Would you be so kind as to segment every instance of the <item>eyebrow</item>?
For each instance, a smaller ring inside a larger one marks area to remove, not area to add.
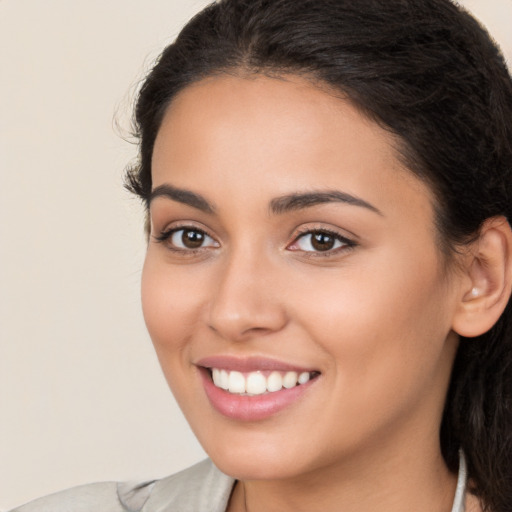
[[[326,191],[318,191],[306,193],[294,193],[273,199],[270,203],[270,211],[274,214],[279,215],[290,211],[294,211],[307,208],[321,204],[339,202],[351,205],[365,208],[373,212],[383,216],[382,212],[373,205],[362,199],[344,192],[333,190]]]
[[[322,204],[331,203],[343,203],[364,208],[383,216],[382,212],[373,205],[362,199],[347,193],[335,190],[330,190],[326,191],[318,191],[302,193],[294,193],[275,198],[270,201],[269,209],[272,214],[277,215],[283,214],[287,212],[300,210]],[[192,207],[209,214],[215,213],[215,207],[202,196],[192,191],[175,187],[169,184],[164,184],[155,188],[151,193],[149,199],[149,204],[158,197],[164,197]]]
[[[206,213],[214,213],[215,209],[205,198],[198,194],[188,190],[174,187],[168,184],[164,184],[155,188],[151,193],[149,199],[149,204],[158,197],[164,197],[195,208]]]

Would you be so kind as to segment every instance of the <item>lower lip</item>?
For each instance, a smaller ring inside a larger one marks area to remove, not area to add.
[[[250,396],[234,394],[215,386],[212,381],[209,371],[202,367],[200,372],[206,394],[212,406],[221,414],[231,419],[249,422],[267,419],[277,413],[301,399],[318,377],[316,377],[304,384],[298,385],[292,388],[254,396]]]

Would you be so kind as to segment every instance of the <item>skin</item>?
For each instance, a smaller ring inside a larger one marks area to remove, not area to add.
[[[158,134],[153,152],[153,188],[169,185],[198,194],[214,208],[212,212],[163,196],[154,197],[150,206],[151,232],[141,284],[144,316],[167,381],[200,443],[222,471],[240,480],[233,493],[229,511],[248,510],[282,511],[450,511],[457,477],[449,473],[440,454],[438,430],[458,337],[451,328],[463,295],[471,285],[462,273],[447,267],[436,241],[432,192],[399,162],[391,135],[364,117],[349,103],[298,77],[280,78],[223,76],[204,80],[183,90],[171,103]],[[252,422],[235,421],[219,414],[208,401],[196,363],[202,358],[216,355],[268,357],[320,371],[320,375],[298,401],[268,419]],[[362,199],[374,208],[334,201],[273,214],[268,207],[275,198],[296,193],[337,190]],[[182,232],[163,242],[156,239],[164,232],[185,227],[207,233],[206,242],[197,251],[175,246]],[[313,250],[307,231],[327,230],[353,242],[325,252]]]

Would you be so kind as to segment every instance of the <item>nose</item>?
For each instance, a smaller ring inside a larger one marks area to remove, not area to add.
[[[208,313],[209,327],[224,339],[235,341],[243,340],[255,336],[261,336],[276,332],[282,329],[288,323],[282,295],[279,291],[279,279],[277,279],[277,269],[273,267],[271,263],[262,258],[257,258],[253,255],[233,255],[229,260],[224,262],[216,277],[216,287],[209,304]]]

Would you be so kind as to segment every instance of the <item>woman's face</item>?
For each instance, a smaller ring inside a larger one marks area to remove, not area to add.
[[[430,190],[399,163],[391,135],[361,115],[352,105],[296,77],[274,78],[225,76],[203,80],[181,92],[168,109],[157,137],[153,157],[153,195],[150,206],[151,234],[143,273],[142,294],[145,319],[166,378],[192,428],[209,455],[222,470],[239,478],[284,478],[386,456],[408,456],[419,446],[439,450],[438,427],[458,337],[450,330],[458,296],[457,277],[446,270],[436,239]]]

